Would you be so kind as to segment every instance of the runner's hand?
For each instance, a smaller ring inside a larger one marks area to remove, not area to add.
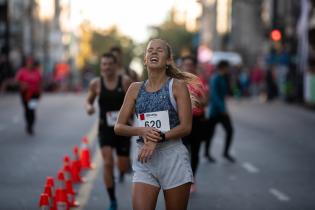
[[[145,145],[148,142],[157,142],[161,140],[162,140],[162,139],[159,133],[159,130],[155,128],[151,127],[144,127],[143,130],[143,134],[141,136],[143,137]]]
[[[142,163],[146,163],[151,157],[156,147],[157,142],[147,141],[140,150],[138,156],[138,161],[140,161]]]
[[[93,106],[91,105],[87,105],[86,110],[86,112],[90,115],[94,114],[95,112],[95,110]]]

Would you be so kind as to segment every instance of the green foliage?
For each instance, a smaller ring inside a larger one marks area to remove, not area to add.
[[[90,63],[87,65],[93,68],[96,68],[99,72],[98,64],[99,58],[103,53],[108,51],[112,45],[118,45],[122,47],[123,53],[124,59],[123,57],[124,66],[128,66],[134,57],[139,57],[142,61],[144,54],[145,48],[150,39],[159,38],[166,40],[171,46],[173,51],[174,58],[175,60],[182,55],[186,53],[190,53],[194,54],[195,50],[192,44],[193,36],[196,34],[187,30],[184,24],[179,24],[174,21],[174,16],[171,10],[169,17],[165,22],[158,26],[151,27],[151,38],[144,43],[138,44],[136,45],[130,37],[121,34],[116,27],[103,31],[93,31],[92,39],[91,43],[94,59],[90,59]],[[146,78],[146,71],[144,71],[143,77]]]
[[[116,27],[114,27],[110,29],[105,31],[94,31],[92,36],[92,40],[91,42],[93,54],[98,57],[94,61],[98,63],[99,59],[98,58],[104,53],[109,51],[110,47],[117,45],[121,47],[123,52],[123,58],[124,66],[128,66],[134,56],[133,50],[135,46],[133,41],[130,37],[120,34]]]
[[[174,21],[173,18],[169,18],[171,19],[165,21],[162,25],[155,27],[151,27],[152,33],[150,34],[152,34],[150,39],[155,38],[160,38],[165,40],[171,45],[175,59],[179,57],[184,53],[190,52],[191,54],[195,53],[195,49],[194,49],[192,44],[193,36],[196,34],[187,30],[184,24],[179,24]]]
[[[173,11],[170,11],[169,16],[169,18],[164,21],[165,22],[158,26],[151,26],[150,31],[151,35],[149,39],[144,43],[140,46],[138,46],[138,49],[142,49],[141,54],[137,53],[138,57],[144,58],[144,54],[145,48],[150,40],[155,38],[159,38],[165,40],[171,45],[173,53],[174,60],[176,61],[177,59],[185,54],[195,54],[196,50],[193,46],[193,38],[196,34],[195,32],[191,32],[187,30],[184,24],[180,24],[175,22],[174,18],[174,14]],[[145,80],[147,77],[147,72],[145,69],[142,76]]]

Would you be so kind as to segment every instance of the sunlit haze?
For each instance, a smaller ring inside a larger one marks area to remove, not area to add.
[[[200,7],[195,0],[161,0],[157,1],[149,0],[136,0],[132,1],[124,0],[102,0],[104,1],[96,0],[77,0],[72,2],[71,8],[72,24],[74,27],[84,20],[89,20],[95,28],[105,29],[115,25],[118,27],[121,32],[129,36],[138,42],[144,41],[148,36],[148,32],[147,30],[149,26],[159,24],[164,21],[172,7],[175,6],[176,10],[182,13],[187,22],[192,21],[199,15],[201,11]]]

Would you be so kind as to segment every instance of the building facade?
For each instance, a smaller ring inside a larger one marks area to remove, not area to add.
[[[0,7],[1,11],[0,22],[0,35],[1,63],[7,62],[6,66],[1,64],[0,83],[7,77],[12,77],[17,70],[22,64],[24,58],[30,56],[31,56],[38,60],[45,74],[50,74],[53,70],[55,64],[62,61],[69,59],[69,43],[64,37],[69,35],[69,30],[63,31],[61,27],[61,22],[70,17],[69,12],[70,0],[0,0]],[[63,19],[60,18],[63,13]]]
[[[212,51],[236,51],[242,55],[245,65],[251,66],[255,64],[257,57],[264,55],[269,52],[269,51],[272,46],[269,35],[272,29],[279,28],[283,35],[283,42],[290,48],[295,48],[292,45],[292,41],[296,35],[295,34],[297,19],[299,11],[299,1],[289,0],[224,0],[220,1],[216,0],[204,0],[200,2],[203,8],[203,12],[200,21],[201,21],[200,26],[201,42],[209,47]]]

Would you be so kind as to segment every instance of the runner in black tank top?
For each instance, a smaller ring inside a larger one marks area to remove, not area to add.
[[[130,160],[129,161],[130,142],[129,137],[124,137],[115,135],[114,128],[119,110],[124,100],[125,93],[131,82],[130,78],[125,75],[120,75],[117,71],[117,64],[115,56],[110,53],[105,53],[102,57],[100,66],[101,70],[101,74],[100,78],[93,79],[90,84],[85,106],[86,111],[89,115],[93,114],[95,110],[93,105],[96,98],[98,97],[98,103],[100,112],[99,119],[98,137],[104,164],[103,168],[104,170],[104,181],[110,200],[110,205],[108,210],[117,210],[117,203],[115,194],[114,171],[114,163],[113,150],[116,150],[118,167],[122,178],[124,173],[129,170]]]
[[[111,146],[111,147],[116,149],[117,155],[122,156],[129,156],[130,146],[130,142],[129,137],[117,136],[114,132],[114,125],[117,114],[122,104],[124,99],[125,93],[122,86],[122,76],[118,76],[118,84],[114,90],[110,90],[106,88],[104,81],[102,77],[100,77],[100,93],[98,101],[100,113],[99,120],[99,143],[101,147],[107,146]]]

